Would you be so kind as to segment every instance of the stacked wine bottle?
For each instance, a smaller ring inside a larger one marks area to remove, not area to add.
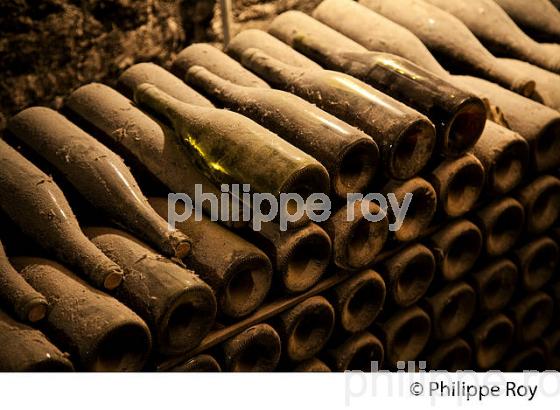
[[[42,107],[30,107],[11,118],[0,146],[0,314],[0,371],[318,371],[428,369],[453,370],[560,370],[560,279],[558,272],[560,238],[560,44],[537,43],[516,25],[540,41],[559,41],[560,12],[546,0],[528,11],[512,0],[325,0],[309,15],[291,10],[276,17],[266,31],[246,29],[232,38],[224,52],[209,44],[193,44],[178,54],[169,71],[150,63],[135,64],[120,75],[116,89],[97,83],[86,84],[68,95],[60,112]],[[240,204],[228,191],[232,185],[249,186],[252,192],[279,198],[283,194],[298,194],[305,200],[317,193],[327,194],[333,206],[328,220],[313,223],[307,215],[291,219],[284,230],[278,218],[257,224],[234,215]],[[171,230],[168,218],[188,212],[183,201],[168,201],[168,192],[203,198],[201,218],[182,218]],[[408,210],[403,218],[370,192],[388,196]]]

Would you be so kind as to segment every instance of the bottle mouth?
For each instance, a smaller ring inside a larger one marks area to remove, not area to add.
[[[514,293],[517,274],[517,267],[510,260],[503,260],[489,268],[491,271],[490,275],[479,285],[480,289],[480,303],[485,311],[498,311],[505,307],[509,302]]]
[[[437,330],[437,336],[441,339],[448,339],[454,337],[464,330],[471,320],[475,312],[476,304],[476,295],[473,289],[466,283],[455,288],[453,293],[447,299],[444,305],[439,313],[439,317],[434,324],[434,330]]]
[[[293,372],[331,372],[331,370],[325,363],[320,360],[316,358],[312,358],[304,361],[299,364],[294,368]]]
[[[506,363],[505,367],[506,371],[511,372],[536,371],[543,371],[547,369],[547,364],[544,351],[536,346],[535,347],[529,348],[513,357]]]
[[[280,359],[281,344],[279,336],[273,328],[268,325],[261,324],[253,327],[236,336],[231,340],[226,343],[226,360],[227,370],[234,372],[269,372],[275,369]]]
[[[456,341],[444,347],[440,346],[434,355],[432,355],[430,366],[431,370],[444,370],[450,372],[455,372],[461,370],[468,370],[470,365],[471,365],[472,351],[467,342],[461,339],[456,339]]]
[[[529,290],[533,291],[537,290],[543,286],[551,280],[558,265],[559,256],[558,255],[559,248],[556,242],[548,238],[543,238],[543,239],[534,245],[534,246],[530,251],[529,260],[525,265],[523,270],[525,287]]]
[[[286,348],[286,353],[289,358],[295,361],[299,361],[311,358],[320,351],[326,344],[333,330],[335,321],[333,308],[327,303],[309,303],[300,313],[299,317],[287,335]],[[314,302],[312,299],[308,301]]]
[[[89,368],[94,371],[105,372],[113,372],[138,371],[142,370],[151,350],[151,337],[147,328],[138,323],[128,322],[115,327],[102,338],[94,349],[93,359]]]
[[[324,273],[330,261],[331,249],[331,243],[330,239],[326,233],[318,230],[297,239],[288,250],[281,267],[277,266],[282,276],[283,285],[288,292],[302,292],[314,286],[320,279]]]
[[[341,198],[345,199],[348,193],[353,193],[362,192],[368,187],[374,176],[379,163],[379,151],[377,146],[373,140],[364,140],[358,141],[349,147],[342,153],[336,169],[332,176],[332,187],[335,194]]]
[[[173,303],[165,313],[160,324],[158,324],[159,343],[159,350],[167,354],[180,354],[192,349],[197,346],[210,330],[214,322],[217,307],[215,298],[211,289],[205,285],[186,289],[178,295]]]
[[[373,271],[365,271],[367,272],[354,286],[348,297],[344,301],[341,308],[340,322],[342,326],[346,331],[354,333],[367,329],[373,322],[381,310],[384,304],[386,292],[385,285],[379,275]]]
[[[228,268],[226,273],[227,281],[220,300],[220,306],[223,314],[235,318],[246,316],[260,306],[264,300],[271,286],[272,276],[272,271],[269,260],[263,255],[253,255],[239,261]]]
[[[211,356],[206,354],[202,354],[191,358],[183,364],[172,369],[171,371],[176,372],[221,372],[221,368],[218,362]]]
[[[496,194],[504,194],[510,191],[520,183],[526,173],[528,162],[528,146],[524,141],[519,140],[511,143],[500,153],[488,173],[488,185],[492,192]]]
[[[560,119],[555,119],[548,124],[538,136],[534,149],[533,158],[536,170],[539,172],[543,172],[560,166]]]
[[[340,371],[353,370],[358,370],[364,372],[372,372],[372,362],[377,362],[380,368],[384,358],[383,346],[380,341],[373,335],[368,335],[371,337],[362,338],[359,344],[356,345]]]
[[[396,329],[387,336],[387,357],[391,364],[395,364],[400,361],[413,361],[422,351],[426,345],[429,339],[431,330],[431,321],[428,315],[422,309],[412,309],[402,316],[396,325]]]
[[[110,291],[115,289],[120,286],[123,280],[124,274],[121,268],[115,265],[115,268],[104,277],[103,284],[104,288]]]
[[[410,178],[419,173],[426,165],[430,159],[433,153],[436,139],[434,127],[428,120],[418,120],[411,125],[399,135],[392,147],[388,164],[389,164],[388,175],[393,178],[399,180],[405,180]]]
[[[442,199],[442,207],[446,214],[452,217],[463,215],[472,209],[479,198],[484,184],[484,169],[481,163],[473,157],[465,156],[463,160],[459,163],[460,168],[451,176]]]
[[[34,298],[26,303],[22,310],[24,313],[25,317],[29,322],[34,323],[38,322],[44,319],[47,313],[48,309],[48,303],[45,299],[41,298]]]
[[[554,180],[554,182],[545,187],[537,193],[536,198],[533,200],[527,213],[529,229],[534,233],[544,232],[557,221],[560,214],[560,183],[558,180]]]
[[[442,263],[442,273],[447,280],[455,280],[460,278],[472,268],[478,259],[482,250],[483,240],[480,230],[475,225],[469,226],[464,230],[460,231],[458,235],[452,240],[449,246],[445,251],[444,257]]]
[[[433,254],[424,246],[418,245],[410,249],[412,255],[401,262],[400,271],[396,276],[392,294],[394,300],[399,306],[406,307],[412,305],[422,298],[430,287],[435,273],[435,262]]]
[[[471,98],[461,104],[448,124],[444,132],[442,152],[445,156],[456,157],[464,153],[474,146],[480,137],[484,129],[487,117],[486,108],[482,100],[475,98]]]
[[[486,324],[489,326],[483,336],[476,350],[477,363],[481,369],[487,369],[491,367],[501,360],[508,350],[513,340],[513,334],[514,332],[512,323],[505,317],[497,316],[492,323]]]
[[[546,294],[540,293],[535,295],[529,302],[529,306],[521,314],[518,320],[519,323],[517,335],[519,340],[524,343],[532,342],[540,337],[548,327],[552,319],[554,304],[552,298]]]
[[[496,215],[489,228],[488,227],[486,249],[487,253],[492,256],[498,256],[503,254],[512,248],[515,244],[523,228],[523,224],[519,223],[524,220],[524,209],[520,204],[512,200],[512,202],[504,203]]]

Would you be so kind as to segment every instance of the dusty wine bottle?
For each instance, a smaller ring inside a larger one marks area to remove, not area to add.
[[[431,251],[423,245],[419,244],[413,244],[408,246],[403,250],[383,262],[380,268],[380,272],[385,280],[388,298],[398,306],[404,307],[412,305],[418,301],[427,292],[434,277],[435,269],[435,258]]]
[[[484,249],[487,254],[491,256],[500,256],[512,248],[517,241],[523,229],[523,224],[525,217],[525,212],[523,206],[515,199],[508,197],[504,197],[493,202],[478,211],[472,216],[473,220],[481,230],[484,240]]]
[[[206,354],[200,354],[189,359],[184,363],[173,368],[169,371],[176,372],[198,372],[196,373],[205,372],[221,372],[221,368],[219,364],[213,356]]]
[[[45,297],[30,286],[23,278],[13,267],[8,260],[1,242],[0,243],[0,302],[3,307],[8,309],[12,313],[20,320],[24,322],[36,322],[41,320],[45,317],[48,307],[48,303]]]
[[[242,332],[223,343],[221,349],[223,356],[223,370],[233,372],[271,372],[276,368],[280,359],[281,347],[281,343],[280,338],[275,330],[270,326],[266,324],[258,324]]]
[[[134,311],[149,325],[154,339],[154,347],[159,353],[169,355],[183,353],[197,346],[202,339],[210,330],[216,314],[216,302],[212,289],[192,271],[183,268],[160,255],[133,237],[122,231],[110,228],[85,228],[84,232],[94,244],[116,263],[123,267],[125,275],[124,283],[115,291],[115,297]]]
[[[265,254],[255,246],[223,227],[204,217],[199,221],[194,218],[188,218],[182,222],[178,222],[176,226],[193,238],[193,248],[188,260],[189,264],[202,279],[212,287],[217,295],[218,305],[223,314],[233,317],[240,317],[245,316],[253,311],[262,303],[270,288],[272,279],[272,270],[271,263]],[[168,200],[163,198],[151,198],[150,202],[154,209],[164,218],[168,217],[169,207]],[[176,203],[176,212],[184,212],[184,204]]]
[[[295,362],[309,359],[321,351],[328,341],[334,328],[335,320],[335,312],[331,304],[323,296],[313,296],[300,303],[294,307],[281,313],[275,321],[275,326],[282,341],[282,352],[287,359]]]
[[[515,326],[515,339],[517,343],[526,344],[534,341],[541,337],[552,321],[554,308],[554,300],[546,293],[538,291],[524,297],[509,308],[509,314]]]
[[[557,111],[505,89],[489,81],[474,77],[466,76],[454,76],[455,81],[471,90],[500,108],[501,113],[507,125],[511,130],[520,134],[528,142],[530,150],[531,168],[538,172],[542,172],[560,166],[560,113]]]
[[[271,56],[266,48],[259,49],[252,45],[237,41],[235,37],[227,48],[235,49],[243,65],[262,76],[274,86],[282,88],[303,98],[352,125],[357,127],[371,136],[377,144],[381,153],[381,159],[385,174],[395,179],[406,179],[416,174],[426,165],[432,154],[435,144],[435,127],[425,116],[359,80],[346,74],[327,70],[297,67],[286,57],[278,59]],[[261,32],[267,43],[278,43],[292,51],[290,47],[266,33]]]
[[[330,185],[328,173],[324,167],[316,160],[251,120],[241,115],[230,111],[196,106],[182,102],[166,94],[153,85],[141,84],[135,91],[135,100],[166,117],[190,152],[194,160],[210,178],[219,183],[245,183],[250,185],[252,191],[271,194],[277,197],[282,193],[290,193],[299,194],[305,200],[313,193],[327,192]],[[289,204],[288,209],[280,211],[291,213]],[[260,165],[256,168],[255,161]]]
[[[475,291],[471,286],[464,282],[455,282],[445,286],[440,290],[424,299],[422,305],[431,318],[432,328],[432,336],[437,340],[448,340],[457,336],[468,326],[476,311],[476,295]]]
[[[424,0],[427,2],[451,14],[463,22],[470,31],[491,51],[500,55],[508,55],[537,65],[554,72],[560,72],[560,44],[556,48],[556,54],[550,46],[538,43],[525,34],[496,2],[489,0]]]
[[[315,158],[328,170],[331,180],[331,191],[344,200],[347,194],[364,191],[373,178],[379,162],[379,153],[377,145],[370,136],[340,120],[299,97],[281,90],[265,89],[250,87],[243,87],[223,79],[210,72],[204,67],[196,65],[187,70],[186,81],[210,95],[227,107],[252,119]]]
[[[514,259],[518,266],[521,278],[524,288],[528,291],[534,291],[540,289],[551,280],[558,266],[559,258],[559,247],[555,240],[545,236],[533,240],[515,250],[514,255]]]
[[[331,369],[322,361],[316,358],[311,358],[300,363],[295,366],[292,371],[297,372],[331,372]]]
[[[472,367],[472,350],[469,344],[462,338],[456,338],[442,343],[441,343],[434,348],[427,358],[427,365],[430,370],[441,370],[451,372],[455,372],[463,370],[470,370]]]
[[[521,188],[516,195],[516,199],[522,204],[525,210],[527,231],[530,233],[537,234],[546,231],[557,221],[560,214],[560,180],[554,176],[548,175],[543,175]]]
[[[346,332],[353,333],[359,332],[368,329],[383,308],[386,295],[386,289],[384,280],[377,272],[370,269],[352,275],[342,283],[336,286],[328,292],[328,298],[336,311],[337,326]]]
[[[503,358],[512,344],[513,340],[514,324],[504,314],[498,313],[485,319],[474,328],[469,334],[474,353],[474,357],[477,367],[483,370],[487,370],[491,368]]]
[[[473,148],[473,153],[480,161],[483,164],[486,176],[485,187],[488,195],[499,195],[504,194],[510,191],[520,183],[526,173],[529,163],[529,147],[527,142],[520,135],[492,122],[488,121],[486,126],[480,138]]]
[[[350,270],[360,270],[370,265],[382,249],[388,236],[388,221],[386,215],[379,221],[373,222],[365,218],[365,214],[378,215],[382,212],[378,205],[372,202],[361,200],[347,204],[333,214],[322,226],[329,235],[332,241],[333,257],[334,264],[340,268]],[[353,218],[348,217],[348,212],[352,212]],[[366,209],[367,213],[361,211]]]
[[[15,320],[4,311],[0,310],[0,343],[3,347],[0,350],[0,372],[50,372],[73,371],[73,365],[63,353],[47,339],[45,335],[38,330],[34,329]]]
[[[531,346],[526,348],[522,349],[506,358],[503,363],[503,369],[507,372],[514,372],[537,371],[541,372],[547,369],[547,363],[544,350],[539,346]]]
[[[275,18],[268,29],[270,33],[302,53],[320,63],[326,68],[344,72],[357,78],[417,110],[428,117],[436,126],[438,136],[439,150],[444,156],[458,156],[473,146],[482,133],[486,119],[486,107],[479,98],[458,88],[441,78],[401,57],[381,52],[372,52],[348,38],[302,12],[288,11]]]
[[[380,369],[384,361],[384,350],[383,345],[377,337],[366,331],[350,335],[343,343],[329,348],[323,354],[326,362],[333,371],[340,372],[344,372],[348,370],[359,370],[365,372],[370,372],[373,370]]]
[[[435,257],[436,265],[443,280],[450,281],[458,279],[467,273],[474,265],[478,259],[482,250],[483,239],[480,229],[474,224],[467,220],[457,220],[447,224],[425,240]]]
[[[430,173],[427,178],[437,194],[437,202],[439,207],[447,216],[456,217],[463,215],[472,209],[477,201],[482,191],[485,180],[485,171],[481,162],[473,154],[466,154],[457,158],[444,160],[435,168]]]
[[[469,275],[469,281],[476,291],[478,309],[484,313],[502,310],[510,301],[515,291],[518,277],[518,270],[515,264],[509,259],[498,259],[490,263]]]
[[[56,168],[91,204],[105,213],[118,224],[149,242],[166,255],[182,258],[186,256],[190,250],[190,239],[182,233],[171,229],[168,224],[150,207],[129,170],[122,159],[92,137],[55,111],[42,107],[34,107],[24,110],[9,120],[8,129],[22,141]]]
[[[324,230],[314,223],[310,223],[303,227],[282,231],[276,223],[272,222],[262,223],[260,231],[248,229],[246,235],[249,240],[266,253],[272,262],[275,279],[279,290],[289,293],[297,293],[305,291],[315,285],[321,278],[325,272],[330,262],[332,244],[329,236]]]
[[[447,77],[448,73],[437,61],[419,38],[406,28],[377,13],[361,4],[351,0],[324,0],[317,7],[312,14],[314,18],[343,34],[371,51],[385,52],[403,57],[443,78]]]
[[[95,82],[76,89],[66,100],[65,108],[71,111],[97,138],[107,140],[108,144],[116,146],[115,150],[123,151],[122,155],[139,163],[173,192],[185,193],[191,198],[197,198],[196,186],[200,187],[200,195],[210,195],[217,200],[218,209],[234,209],[230,199],[227,203],[222,203],[222,193],[191,161],[179,139],[171,129],[142,112],[129,99],[107,86]],[[220,223],[237,227],[247,223],[242,221],[234,221],[233,215],[229,215]],[[202,201],[201,208],[207,215],[211,215],[213,210],[210,201]],[[154,77],[158,80],[165,79],[165,70],[161,69],[162,73]]]
[[[535,85],[534,81],[496,59],[477,39],[461,21],[452,15],[422,0],[402,0],[398,3],[388,0],[360,0],[360,3],[410,30],[419,37],[424,44],[434,52],[440,54],[464,70],[468,70],[497,83],[522,95],[529,96],[533,93]]]
[[[429,226],[435,214],[437,207],[437,197],[436,192],[431,184],[423,178],[416,177],[406,181],[390,181],[380,190],[386,195],[393,194],[400,205],[404,202],[407,196],[411,197],[409,206],[402,224],[399,229],[393,232],[394,238],[400,242],[407,242],[412,241],[419,237]],[[395,223],[395,215],[391,208],[388,212],[389,224]]]
[[[385,354],[387,365],[394,367],[400,362],[414,361],[422,351],[428,342],[431,331],[431,321],[429,315],[423,310],[417,306],[414,306],[398,311],[379,325],[384,343]]]
[[[64,195],[58,186],[51,179],[2,140],[0,140],[0,207],[17,225],[23,232],[35,240],[40,246],[54,254],[60,260],[77,269],[96,286],[110,290],[116,288],[122,281],[123,272],[121,268],[109,259],[85,237]]]
[[[21,257],[11,259],[14,265],[31,285],[45,295],[51,307],[42,325],[48,335],[70,353],[75,364],[85,371],[137,371],[142,369],[149,355],[151,348],[151,336],[148,327],[137,315],[113,298],[90,287],[61,265],[44,259]]]
[[[225,80],[244,87],[248,87],[264,89],[270,87],[267,83],[254,74],[247,70],[240,64],[224,53],[209,44],[203,43],[195,43],[184,49],[179,53],[173,62],[171,71],[180,78],[185,78],[188,69],[193,66],[202,66],[215,75]]]
[[[495,0],[498,5],[525,31],[531,35],[531,37],[546,40],[555,41],[556,43],[560,42],[560,11],[548,0],[535,0],[530,3],[513,0]]]

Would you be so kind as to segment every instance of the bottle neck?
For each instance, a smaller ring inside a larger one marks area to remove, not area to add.
[[[256,48],[248,48],[241,53],[241,60],[242,64],[259,75],[271,84],[282,85],[288,85],[294,81],[296,77],[302,74],[307,70],[286,64],[275,58]]]

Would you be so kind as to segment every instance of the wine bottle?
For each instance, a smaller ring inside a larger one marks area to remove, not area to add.
[[[548,0],[535,0],[530,3],[513,0],[495,0],[498,5],[526,32],[535,38],[553,41],[557,43],[560,42],[560,11]]]
[[[363,200],[359,200],[345,205],[333,214],[322,226],[331,238],[333,255],[333,262],[338,268],[349,270],[360,270],[369,266],[381,251],[387,239],[389,223],[386,216],[378,221],[370,221],[363,215],[377,215],[383,212],[376,203]],[[348,218],[349,212],[353,214],[353,218]]]
[[[426,243],[434,254],[437,268],[443,280],[448,281],[457,280],[466,274],[476,263],[482,251],[483,240],[481,231],[476,225],[465,219],[450,222],[426,239]]]
[[[458,156],[473,146],[482,133],[486,119],[486,108],[482,100],[472,94],[467,93],[441,78],[401,57],[390,54],[370,51],[346,37],[302,12],[290,11],[281,14],[273,20],[268,30],[273,35],[307,56],[322,64],[325,68],[342,71],[357,78],[426,115],[436,126],[438,137],[439,151],[445,156]]]
[[[253,46],[244,49],[235,37],[228,47],[238,49],[243,65],[262,76],[274,86],[291,92],[315,104],[320,108],[357,127],[371,136],[379,147],[384,173],[391,178],[406,179],[416,174],[426,165],[432,154],[435,143],[435,129],[432,123],[423,115],[359,80],[346,74],[333,71],[297,67],[285,58],[281,60],[271,57],[265,49],[258,49]],[[287,45],[271,36],[266,38],[267,43],[279,43],[291,50]]]
[[[492,122],[488,121],[486,126],[478,142],[474,145],[472,153],[478,158],[483,165],[486,177],[485,186],[486,193],[489,195],[499,195],[504,194],[510,191],[518,185],[526,174],[529,162],[529,147],[527,142],[520,135]]]
[[[190,358],[186,362],[175,367],[170,370],[172,372],[198,372],[196,373],[205,372],[221,372],[221,368],[219,364],[213,356],[206,354],[201,354]]]
[[[441,78],[446,78],[449,74],[437,61],[419,38],[406,28],[377,13],[361,4],[352,0],[323,0],[312,13],[313,17],[363,46],[370,51],[384,52],[400,56],[430,71]]]
[[[535,82],[535,89],[530,97],[535,100],[555,110],[560,110],[560,75],[524,61],[506,58],[500,58],[501,63],[510,67],[515,70],[531,77]],[[551,45],[555,47],[553,52],[560,55],[560,45]]]
[[[223,343],[221,347],[223,358],[223,370],[233,372],[271,372],[276,368],[280,359],[281,345],[280,339],[276,331],[270,326],[266,324],[258,324],[242,332]]]
[[[293,368],[292,372],[331,372],[331,369],[322,361],[316,358],[313,358],[303,361]]]
[[[294,307],[283,312],[275,319],[275,326],[282,341],[282,353],[289,360],[296,362],[306,360],[311,358],[321,351],[328,341],[333,331],[335,323],[335,312],[331,304],[323,296],[313,296],[298,304]]]
[[[470,283],[476,291],[478,308],[481,313],[495,312],[503,309],[510,301],[513,296],[516,289],[518,277],[518,270],[515,264],[509,259],[497,259],[471,273],[468,278]]]
[[[108,258],[88,240],[81,230],[75,217],[63,193],[53,180],[37,168],[1,139],[0,142],[0,207],[17,225],[22,231],[33,239],[42,247],[50,252],[63,262],[77,269],[96,286],[111,290],[119,286],[122,281],[123,273],[122,269]]]
[[[331,180],[331,191],[339,197],[345,199],[347,194],[364,191],[373,178],[379,162],[379,149],[371,137],[295,95],[279,90],[239,86],[217,76],[202,66],[196,65],[187,69],[186,81],[216,99],[226,107],[250,118],[272,131],[287,141],[318,160],[328,170]]]
[[[522,349],[505,359],[502,366],[505,372],[526,372],[537,371],[541,372],[547,370],[548,366],[545,354],[544,349],[539,346],[531,346]]]
[[[113,298],[92,288],[75,276],[63,266],[45,259],[21,257],[11,259],[14,265],[31,285],[45,295],[51,306],[42,327],[52,339],[71,354],[72,359],[81,370],[90,371],[137,371],[142,369],[148,358],[151,348],[151,336],[148,327],[137,315]]]
[[[182,79],[185,78],[188,69],[193,66],[202,66],[215,75],[229,82],[245,87],[258,88],[262,89],[271,87],[267,83],[254,74],[247,70],[235,60],[209,44],[203,43],[195,43],[184,49],[178,54],[173,62],[171,70],[176,76]],[[251,30],[245,30],[244,33]]]
[[[548,369],[559,371],[560,369],[560,330],[553,330],[547,335],[543,337],[542,344],[545,350],[546,355],[549,365]]]
[[[227,316],[236,318],[248,315],[262,303],[270,288],[272,280],[272,271],[271,262],[261,250],[232,232],[204,217],[198,222],[194,216],[182,222],[178,222],[176,226],[193,238],[193,246],[191,254],[187,261],[197,274],[215,291],[220,311]],[[151,198],[150,202],[154,209],[164,218],[168,216],[169,208],[168,200],[163,198]],[[175,206],[177,212],[184,212],[184,205],[177,202]]]
[[[224,110],[196,106],[184,103],[166,94],[153,85],[143,83],[135,90],[135,101],[165,116],[189,150],[196,163],[201,167],[208,177],[219,183],[232,184],[249,184],[254,192],[268,193],[277,197],[282,193],[293,193],[301,195],[304,200],[312,193],[327,192],[330,185],[327,170],[316,160],[251,120],[239,114]],[[289,209],[280,211],[290,213]],[[260,166],[254,166],[257,161]]]
[[[549,282],[555,273],[558,266],[560,249],[556,242],[547,236],[543,236],[529,242],[515,250],[514,255],[514,259],[518,266],[523,286],[528,291],[535,291],[541,288]]]
[[[121,74],[118,81],[118,87],[122,90],[123,94],[133,96],[134,92],[140,84],[147,83],[155,85],[161,90],[167,94],[183,102],[203,107],[214,107],[210,101],[187,85],[179,78],[173,75],[158,65],[151,63],[139,63],[130,67]]]
[[[384,347],[387,366],[396,367],[398,362],[403,362],[414,361],[424,349],[429,340],[432,326],[429,315],[423,310],[417,306],[413,306],[398,311],[379,325],[384,342]]]
[[[338,345],[330,347],[323,354],[325,361],[333,371],[340,372],[355,370],[366,372],[370,372],[376,369],[380,369],[384,361],[384,350],[383,345],[379,339],[371,333],[365,331],[351,335],[344,341]]]
[[[63,353],[47,339],[45,335],[41,332],[15,320],[2,310],[0,310],[0,343],[3,347],[0,350],[0,372],[52,372],[73,371],[73,365]]]
[[[509,314],[515,326],[515,339],[517,343],[524,344],[532,342],[540,338],[550,325],[552,321],[554,309],[554,300],[546,293],[538,291],[524,297],[509,308]]]
[[[498,4],[491,0],[424,0],[427,2],[451,14],[457,18],[491,51],[500,55],[512,56],[532,63],[555,72],[560,72],[560,44],[556,48],[556,52],[551,48],[536,42],[524,33]]]
[[[411,195],[410,203],[404,219],[400,228],[392,233],[393,237],[400,242],[409,242],[414,240],[424,233],[433,220],[437,207],[437,197],[436,192],[431,184],[423,178],[416,177],[405,181],[389,181],[381,190],[385,195],[390,194],[394,194],[399,204],[403,204],[407,195]],[[393,224],[395,221],[395,216],[391,207],[388,212],[389,223]]]
[[[412,244],[385,261],[381,265],[380,272],[386,283],[388,300],[401,307],[411,306],[423,297],[429,288],[434,277],[435,269],[435,260],[431,250],[420,244]]]
[[[524,187],[520,188],[516,195],[516,199],[521,203],[525,210],[526,220],[526,226],[529,233],[536,234],[544,232],[551,227],[558,220],[560,213],[560,179],[550,175],[542,175],[537,178]]]
[[[184,193],[191,198],[196,198],[198,185],[201,195],[210,195],[217,200],[218,209],[234,210],[230,200],[223,204],[221,192],[190,160],[185,148],[171,129],[139,110],[129,99],[107,86],[95,82],[76,89],[66,100],[64,107],[72,113],[88,131],[126,157],[139,164],[169,189],[178,193]],[[228,215],[227,221],[219,221],[225,225],[238,227],[247,223],[240,220],[234,221],[233,215]],[[211,201],[203,201],[200,205],[205,214],[212,215]],[[163,73],[159,73],[154,79],[161,80],[166,72],[162,69]]]
[[[504,314],[498,313],[485,319],[472,330],[469,335],[474,354],[475,363],[479,369],[484,370],[490,369],[504,357],[513,342],[514,324]]]
[[[517,241],[523,229],[523,224],[525,217],[524,207],[513,198],[505,197],[491,203],[478,211],[472,218],[473,220],[481,230],[484,238],[484,251],[490,256],[499,256],[505,253],[513,247]]]
[[[522,95],[529,96],[533,93],[535,83],[528,77],[509,67],[495,58],[477,39],[461,21],[452,15],[422,0],[402,0],[397,3],[391,0],[360,0],[360,3],[377,12],[412,31],[432,51],[451,61],[463,70],[473,72],[480,76],[498,83]]]
[[[430,183],[436,192],[438,208],[442,210],[445,215],[452,217],[458,217],[468,212],[474,207],[482,192],[485,180],[485,171],[481,162],[473,154],[466,154],[456,158],[444,160],[430,172],[427,178]]]
[[[384,307],[386,295],[386,287],[383,278],[374,270],[368,269],[351,276],[343,282],[330,290],[327,297],[333,306],[336,313],[337,327],[345,332],[352,333],[360,332],[367,329],[373,322]]]
[[[476,295],[474,289],[466,283],[461,281],[448,284],[433,294],[426,297],[423,301],[422,305],[431,318],[432,328],[432,336],[438,341],[451,339],[457,336],[468,326],[476,311]]]
[[[266,253],[272,263],[276,282],[273,287],[287,293],[299,293],[307,290],[316,284],[321,278],[329,265],[332,247],[331,240],[327,233],[318,225],[311,223],[303,227],[282,231],[276,223],[272,222],[262,223],[261,229],[257,231],[248,228],[244,234],[246,238]]]
[[[45,317],[48,307],[48,303],[45,297],[30,286],[23,278],[13,267],[8,260],[1,242],[0,243],[0,303],[12,313],[20,320],[24,322],[36,322],[41,320]]]
[[[94,244],[116,263],[123,267],[126,278],[114,294],[116,298],[138,314],[150,327],[154,340],[154,347],[159,353],[168,355],[184,353],[196,347],[212,327],[216,313],[216,302],[213,291],[192,271],[183,268],[158,254],[147,246],[123,231],[110,228],[85,228],[84,232]]]
[[[190,250],[190,239],[183,234],[170,228],[169,224],[164,220],[150,207],[129,170],[122,159],[92,137],[55,111],[42,107],[34,107],[24,110],[9,120],[8,129],[54,167],[94,206],[108,215],[118,224],[151,243],[166,255],[182,258],[186,256]]]
[[[462,338],[456,338],[449,341],[442,342],[433,349],[429,354],[427,360],[427,365],[430,370],[438,370],[450,372],[454,372],[468,370],[472,369],[472,350],[469,344]]]

